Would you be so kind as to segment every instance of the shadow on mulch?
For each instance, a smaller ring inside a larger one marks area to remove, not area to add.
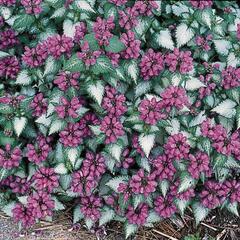
[[[191,212],[183,217],[177,216],[172,220],[165,220],[160,223],[155,225],[154,228],[141,228],[138,233],[133,239],[138,240],[164,240],[168,239],[173,240],[179,240],[190,234],[194,234],[198,233],[200,236],[199,240],[240,240],[240,218],[233,215],[228,212],[215,210],[202,222],[201,222],[197,228],[191,215]],[[107,225],[105,229],[101,229],[95,233],[87,231],[82,224],[72,226],[72,220],[68,211],[56,217],[52,223],[46,222],[42,222],[34,226],[35,227],[27,232],[19,232],[18,227],[11,219],[0,213],[0,240],[77,240],[94,240],[99,239],[112,240],[124,240],[123,228],[120,223],[112,222],[111,224]]]

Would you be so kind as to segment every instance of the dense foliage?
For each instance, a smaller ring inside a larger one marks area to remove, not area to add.
[[[93,0],[0,0],[0,192],[0,208],[25,228],[29,228],[41,219],[51,220],[54,211],[64,210],[66,204],[73,205],[73,223],[83,220],[88,228],[97,228],[113,220],[123,222],[127,237],[135,233],[139,226],[150,226],[154,223],[178,214],[183,214],[187,207],[192,208],[197,224],[206,217],[210,210],[220,206],[237,215],[240,198],[240,40],[240,9],[235,1],[192,0],[186,1],[169,0],[165,1]]]

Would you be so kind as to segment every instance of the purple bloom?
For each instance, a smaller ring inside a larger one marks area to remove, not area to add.
[[[41,13],[42,12],[42,8],[41,6],[42,0],[21,0],[21,3],[24,7],[27,14],[36,14],[36,15]]]
[[[132,138],[132,142],[133,148],[135,148],[138,154],[139,153],[143,158],[145,155],[145,154],[142,149],[139,143],[138,137],[135,133]]]
[[[5,21],[3,17],[1,15],[0,18],[0,27],[3,27],[5,23]]]
[[[163,55],[159,52],[154,52],[153,49],[149,49],[142,58],[140,64],[139,64],[141,72],[141,76],[142,76],[144,80],[148,80],[153,77],[158,76],[164,68],[164,66]]]
[[[137,20],[138,14],[139,13],[135,11],[135,9],[129,7],[125,9],[125,11],[120,10],[118,11],[119,15],[119,25],[127,30],[129,30],[135,27],[138,23],[138,18]]]
[[[188,188],[188,189],[184,191],[179,193],[178,191],[179,189],[180,184],[180,180],[176,180],[178,181],[174,181],[174,182],[170,187],[170,194],[174,197],[178,199],[188,201],[195,196],[195,192],[193,188]]]
[[[126,203],[128,200],[132,195],[132,189],[128,183],[120,183],[117,189],[117,190],[119,193],[123,193],[123,198]]]
[[[21,178],[17,176],[15,177],[14,178],[10,180],[9,185],[9,186],[15,194],[16,193],[22,195],[26,194],[30,192],[31,184],[31,180],[29,181],[28,182],[27,178]]]
[[[158,5],[156,1],[155,0],[147,1],[143,0],[145,1],[136,1],[133,7],[134,10],[140,15],[150,16],[154,14],[152,12],[153,10],[158,8]]]
[[[168,218],[172,216],[173,214],[177,212],[177,208],[174,203],[174,199],[172,195],[168,194],[166,197],[160,196],[155,199],[154,204],[155,208],[154,209],[159,215],[160,216],[164,218]]]
[[[224,182],[222,186],[221,195],[223,195],[229,199],[231,203],[237,202],[240,203],[240,182],[236,180],[228,180]]]
[[[122,153],[122,160],[121,164],[117,165],[120,167],[124,167],[122,168],[126,169],[130,168],[133,164],[134,166],[135,161],[133,157],[130,156],[130,152],[131,153],[129,149],[127,147]]]
[[[179,110],[183,109],[184,106],[188,106],[189,104],[189,102],[187,94],[184,88],[176,86],[170,86],[166,88],[160,95],[162,99],[163,105],[167,112],[170,112],[173,107],[177,108]]]
[[[126,4],[128,0],[108,0],[109,2],[114,4],[118,6],[120,6]]]
[[[48,53],[54,57],[56,59],[60,58],[64,53],[67,57],[70,57],[72,48],[73,48],[73,39],[64,35],[60,36],[61,35],[53,35],[55,36],[48,37],[47,42],[46,40],[47,44]]]
[[[60,138],[60,142],[66,147],[76,147],[81,144],[83,140],[82,137],[82,132],[80,129],[80,124],[78,123],[68,123],[67,127],[59,133]]]
[[[222,85],[224,89],[229,89],[233,88],[238,87],[240,86],[240,68],[235,68],[231,66],[229,66],[224,70],[222,72],[222,81],[221,85]]]
[[[102,206],[102,202],[101,198],[98,197],[94,195],[92,195],[88,197],[82,197],[81,200],[81,205],[80,207],[81,211],[86,218],[90,218],[91,220],[96,221],[100,218],[101,214],[100,213],[100,209]]]
[[[144,203],[140,203],[135,210],[131,205],[129,205],[127,210],[126,217],[127,218],[129,223],[131,224],[144,225],[148,216],[148,205]]]
[[[189,3],[193,6],[191,7],[197,8],[203,10],[201,9],[210,8],[212,6],[213,2],[213,0],[189,0]]]
[[[116,117],[111,117],[107,116],[102,120],[100,130],[104,132],[106,136],[105,143],[107,144],[111,143],[115,143],[119,137],[124,135],[123,125],[122,124]]]
[[[5,149],[5,150],[0,148],[0,166],[6,169],[11,169],[19,166],[20,162],[22,158],[22,150],[21,152],[20,148],[16,147],[12,149],[10,144],[6,144]]]
[[[45,191],[49,193],[50,193],[54,190],[53,189],[58,187],[59,185],[59,181],[58,183],[59,177],[55,172],[53,168],[41,167],[34,175],[33,177],[35,184],[36,189],[40,191]]]
[[[36,142],[33,146],[33,144],[27,144],[27,150],[26,157],[27,157],[29,161],[33,162],[36,164],[38,164],[46,160],[48,156],[52,149],[50,145],[51,138],[47,137],[46,139],[45,137],[40,135],[40,136],[37,137]]]
[[[176,170],[173,164],[171,159],[170,159],[165,155],[160,155],[155,159],[154,159],[152,163],[155,168],[156,168],[155,173],[158,179],[161,180],[167,179],[168,180],[172,180],[176,172]]]
[[[87,31],[86,24],[84,22],[80,22],[79,24],[75,26],[75,30],[74,41],[78,43],[79,41],[83,39]]]
[[[195,38],[195,41],[197,45],[198,46],[202,47],[203,50],[207,52],[207,51],[211,50],[211,46],[210,48],[209,43],[212,39],[213,38],[211,34],[207,35],[206,37],[198,36]]]
[[[97,40],[100,46],[106,45],[105,46],[109,45],[109,40],[113,35],[110,31],[114,29],[115,26],[114,21],[114,17],[112,16],[106,20],[99,17],[97,17],[97,21],[93,24],[93,32],[95,33],[95,37]]]
[[[12,210],[13,216],[14,221],[18,222],[22,222],[21,223],[24,228],[28,228],[35,224],[36,220],[35,217],[32,212],[32,209],[28,207],[21,204],[22,203],[17,203]]]
[[[73,97],[69,102],[65,97],[61,97],[60,101],[61,101],[62,104],[58,106],[55,107],[55,111],[57,112],[59,118],[63,119],[67,117],[76,118],[79,116],[77,112],[80,108],[82,106],[78,98],[79,97]]]
[[[140,118],[142,120],[146,123],[152,125],[156,125],[157,123],[160,119],[164,119],[167,117],[166,113],[162,112],[164,111],[164,107],[162,102],[161,101],[157,101],[155,97],[154,96],[151,100],[145,99],[142,100],[139,106]]]
[[[105,89],[105,95],[102,102],[102,106],[108,113],[110,118],[110,116],[121,117],[127,110],[127,108],[125,104],[126,100],[125,96],[122,94],[118,93],[116,89],[112,87],[106,86]]]
[[[30,108],[34,109],[33,110],[33,116],[37,116],[38,117],[47,112],[48,105],[47,100],[48,99],[44,98],[43,93],[39,93],[35,95],[31,103],[30,104]]]
[[[19,44],[19,41],[16,35],[16,32],[12,29],[7,29],[7,30],[0,32],[0,49],[4,49],[4,50],[8,48],[14,47],[15,45]]]
[[[106,51],[106,56],[110,59],[113,66],[116,67],[118,66],[120,58],[120,54],[119,53],[107,52]]]
[[[79,83],[80,73],[76,72],[74,73],[64,72],[60,72],[57,77],[54,81],[55,84],[58,85],[58,88],[63,91],[65,91],[70,87],[72,87],[76,89],[79,89]]]
[[[209,158],[208,154],[204,153],[205,152],[198,151],[197,153],[193,155],[194,154],[189,154],[189,159],[190,161],[188,167],[188,171],[193,178],[198,179],[201,173],[203,173],[207,175],[207,176],[211,176],[210,162],[210,158]]]
[[[120,41],[124,44],[126,48],[125,50],[121,52],[121,56],[125,59],[137,59],[139,57],[140,53],[139,54],[140,50],[141,41],[136,39],[135,40],[135,36],[134,32],[130,31],[126,31],[128,32],[122,34],[120,38]]]
[[[53,214],[53,210],[55,206],[55,204],[54,200],[51,199],[51,195],[45,192],[36,192],[28,197],[27,200],[27,206],[30,210],[31,208],[31,214],[37,218],[42,219],[43,219],[48,216],[52,216]]]
[[[237,26],[237,39],[240,40],[240,23],[238,23]]]
[[[165,153],[168,157],[168,158],[173,159],[180,160],[184,158],[187,158],[190,148],[190,146],[187,142],[187,138],[181,133],[179,133],[177,134],[171,135],[168,139],[166,144],[164,145]]]
[[[212,209],[218,206],[222,203],[224,199],[221,189],[222,189],[221,184],[213,181],[206,181],[204,185],[204,189],[201,191],[200,196],[202,205],[207,208]]]
[[[207,96],[211,95],[212,91],[216,88],[216,83],[215,83],[211,81],[212,77],[212,74],[207,74],[205,77],[202,75],[199,76],[199,80],[203,82],[206,86],[207,87],[203,87],[199,88],[199,99],[202,99]]]
[[[18,60],[15,56],[9,56],[0,59],[0,77],[9,78],[15,79],[20,70],[20,68]]]
[[[165,57],[165,62],[171,72],[174,72],[179,68],[180,73],[183,74],[187,73],[193,70],[193,59],[191,56],[191,51],[181,51],[177,48],[175,48],[173,52],[174,53],[168,53]]]
[[[91,51],[89,47],[89,44],[86,40],[81,47],[81,52],[77,52],[77,57],[83,61],[84,62],[86,66],[90,66],[95,64],[97,59],[101,54],[101,51]]]
[[[156,179],[156,175],[155,173],[147,174],[147,175],[145,174],[143,169],[141,169],[134,175],[133,175],[130,181],[130,187],[132,188],[132,192],[136,194],[144,194],[145,197],[147,197],[150,193],[155,192],[157,185]]]
[[[5,6],[9,7],[15,4],[16,2],[16,0],[0,0],[0,6],[3,5],[1,6]]]

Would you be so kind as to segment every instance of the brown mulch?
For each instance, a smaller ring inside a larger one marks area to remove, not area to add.
[[[200,223],[197,228],[195,224],[190,212],[183,217],[178,216],[172,220],[166,220],[154,226],[154,228],[141,228],[138,233],[134,238],[136,240],[178,240],[182,239],[189,234],[199,233],[202,240],[240,240],[240,218],[233,215],[228,212],[220,211],[216,210],[211,213],[205,221]],[[96,233],[92,233],[86,230],[83,224],[73,226],[71,217],[68,211],[65,213],[55,217],[53,222],[42,222],[34,226],[34,228],[27,232],[19,232],[18,227],[12,220],[1,213],[0,216],[0,240],[95,240],[99,239],[112,240],[125,240],[121,224],[114,222],[102,229],[100,238],[97,238]]]

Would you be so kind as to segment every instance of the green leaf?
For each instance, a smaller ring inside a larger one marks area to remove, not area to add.
[[[102,81],[97,81],[97,82],[92,84],[87,87],[87,90],[91,97],[93,97],[96,102],[100,105],[101,105],[102,100],[104,93],[104,86]]]
[[[237,125],[237,129],[239,129],[240,127],[240,106],[238,106],[236,110],[236,117]]]
[[[129,61],[124,62],[124,68],[126,75],[130,77],[135,83],[136,85],[137,81],[139,74],[139,70],[137,61],[133,60],[129,60]]]
[[[120,183],[126,183],[128,181],[128,177],[126,176],[121,176],[113,178],[105,184],[108,186],[116,192],[118,192],[118,190],[117,190],[119,186]]]
[[[67,148],[65,151],[66,155],[68,159],[71,163],[74,168],[76,162],[79,157],[81,152],[80,149],[81,151],[80,147],[77,147],[73,148]]]
[[[80,208],[79,204],[78,206],[77,204],[74,208],[73,213],[73,222],[74,224],[78,222],[84,218],[84,216],[81,211]]]
[[[58,72],[58,71],[60,68],[60,63],[55,59],[51,56],[49,56],[46,61],[45,63],[44,76]]]
[[[67,174],[68,173],[68,169],[66,167],[64,163],[60,163],[57,165],[56,166],[54,169],[55,172],[59,174]]]
[[[115,36],[113,36],[109,41],[109,45],[105,47],[105,50],[108,52],[112,52],[117,53],[123,51],[125,49],[125,45],[119,40],[119,37]]]
[[[76,2],[75,0],[75,5],[79,11],[84,12],[91,13],[95,13],[95,10],[94,9],[87,0],[77,0]]]
[[[136,209],[140,203],[144,202],[144,196],[140,194],[135,195],[134,193],[133,198],[133,205],[134,209]]]
[[[11,201],[11,202],[4,206],[1,210],[7,215],[11,217],[13,217],[12,209],[13,210],[14,209],[16,202],[15,201]]]
[[[29,75],[27,70],[22,70],[18,75],[16,79],[16,82],[15,83],[20,85],[24,85],[23,86],[31,84],[32,81],[30,76]]]
[[[138,228],[138,226],[134,224],[125,223],[125,224],[124,226],[126,239],[129,237],[133,235],[137,232]]]
[[[71,175],[60,175],[59,181],[60,185],[65,191],[70,187],[72,179]]]
[[[235,115],[236,111],[235,107],[237,104],[231,100],[229,99],[227,99],[223,101],[214,108],[211,111],[215,112],[227,118],[231,118]]]
[[[98,42],[95,37],[95,34],[93,33],[89,33],[91,34],[86,34],[84,37],[84,41],[87,41],[89,45],[89,48],[93,51],[99,50],[100,48]]]
[[[184,212],[188,205],[189,205],[189,201],[178,199],[177,200],[176,198],[175,203],[181,214],[182,215],[184,215]]]
[[[192,207],[195,219],[197,225],[202,221],[205,219],[209,212],[209,209],[204,207],[199,203],[198,202],[194,204],[193,205]]]
[[[24,31],[26,29],[30,28],[31,25],[34,21],[34,17],[31,15],[25,14],[21,14],[23,15],[19,15],[18,18],[15,19],[13,26],[14,29],[18,31]]]
[[[188,173],[184,172],[183,172],[180,177],[180,183],[178,191],[180,194],[180,192],[184,192],[185,191],[191,187],[193,187],[195,185],[195,181]]]
[[[156,223],[161,221],[162,220],[160,216],[153,210],[150,210],[150,212],[147,219],[147,223]]]
[[[53,120],[50,126],[49,133],[50,136],[52,134],[58,132],[64,129],[66,125],[66,122],[64,120],[56,119],[58,120]]]
[[[101,212],[101,216],[99,220],[99,225],[101,226],[109,222],[114,219],[115,214],[114,210],[108,207],[103,207],[103,208]]]
[[[118,161],[120,161],[121,154],[123,149],[123,147],[118,144],[112,144],[108,145],[107,149],[108,151],[111,155],[113,157]]]
[[[54,210],[57,211],[64,210],[65,208],[65,207],[55,196],[51,198],[53,199],[51,200],[54,200],[55,206],[54,205]]]
[[[162,180],[160,183],[160,188],[162,193],[164,197],[166,196],[167,192],[169,189],[169,181],[167,180]]]
[[[91,69],[95,75],[96,74],[107,73],[112,71],[112,67],[110,66],[112,66],[110,61],[109,58],[108,58],[104,56],[100,56],[96,61],[95,65],[92,66]]]
[[[17,136],[19,137],[25,128],[27,124],[27,120],[28,121],[26,117],[15,117],[13,120],[13,124],[14,130]]]
[[[0,59],[5,57],[10,56],[10,54],[6,52],[0,51]]]
[[[232,213],[236,215],[238,217],[239,217],[238,206],[238,202],[235,202],[227,204],[226,208]]]
[[[146,156],[147,157],[149,156],[150,152],[154,145],[155,139],[155,135],[153,134],[146,135],[142,134],[140,135],[138,140],[140,145]]]
[[[150,81],[143,81],[145,82],[141,82],[136,86],[135,91],[135,96],[136,98],[144,94],[145,94],[150,91],[151,87],[151,85]]]
[[[66,71],[75,72],[80,72],[84,70],[85,68],[83,63],[82,60],[79,59],[75,53],[70,59],[68,59],[64,65],[64,68],[62,68]]]

